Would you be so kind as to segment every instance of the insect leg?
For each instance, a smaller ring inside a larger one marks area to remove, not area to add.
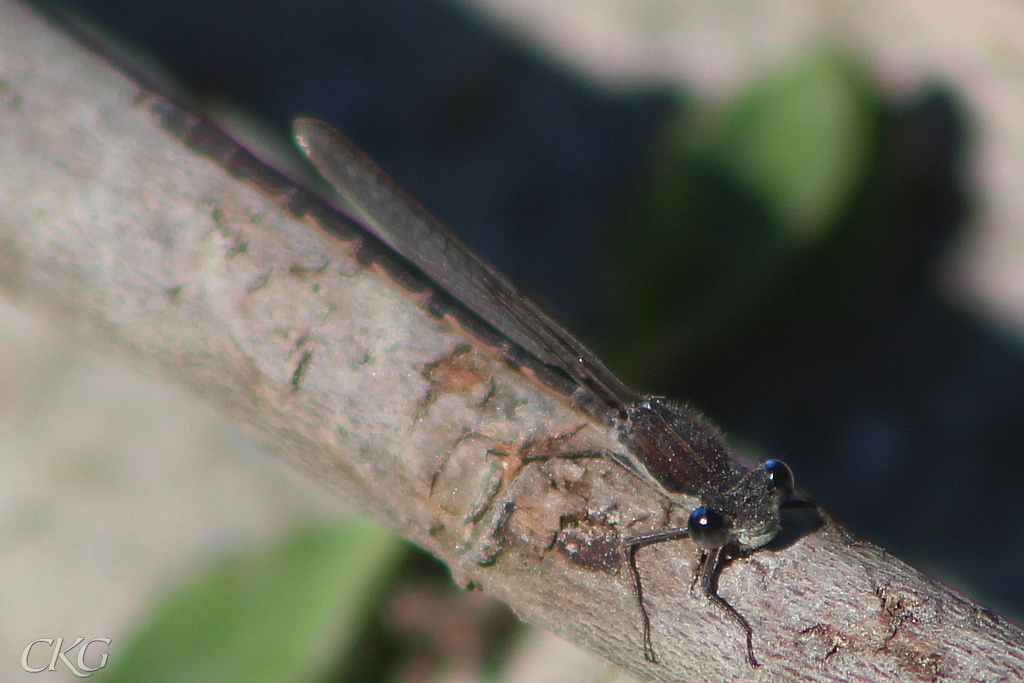
[[[706,595],[732,618],[745,631],[748,662],[753,667],[761,666],[753,653],[752,640],[753,630],[746,618],[741,614],[727,601],[718,594],[718,580],[721,570],[728,561],[728,556],[722,547],[708,551],[702,559],[701,575],[700,584]]]
[[[640,548],[657,543],[689,537],[689,530],[685,528],[631,537],[628,537],[622,541],[622,547],[626,548],[627,559],[632,575],[634,592],[641,615],[643,632],[643,646],[644,656],[646,660],[653,663],[658,662],[654,653],[651,638],[651,627],[650,618],[644,602],[641,578],[636,561],[636,553]]]

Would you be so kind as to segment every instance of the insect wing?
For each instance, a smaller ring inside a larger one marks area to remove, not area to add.
[[[300,148],[340,196],[346,208],[387,245],[408,259],[458,301],[469,308],[500,332],[545,364],[560,368],[611,406],[619,407],[636,400],[637,394],[620,382],[586,347],[524,296],[509,280],[475,253],[398,186],[344,136],[328,124],[312,118],[298,118],[294,124],[294,133]]]

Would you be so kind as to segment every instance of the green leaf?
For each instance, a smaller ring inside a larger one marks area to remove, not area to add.
[[[863,82],[850,62],[826,49],[813,52],[774,76],[761,81],[738,101],[727,114],[709,151],[774,212],[784,235],[801,243],[815,240],[832,226],[864,175],[873,143],[873,112]]]
[[[300,529],[266,547],[229,558],[193,582],[182,586],[166,598],[124,648],[113,648],[110,665],[93,679],[107,683],[129,681],[199,683],[212,680],[219,683],[304,682],[320,680],[359,635],[406,549],[402,541],[376,524],[360,521],[333,524],[317,523]]]
[[[674,121],[666,130],[646,185],[640,188],[634,207],[609,233],[620,277],[616,291],[621,314],[621,340],[606,359],[638,383],[656,386],[668,366],[724,344],[747,316],[756,316],[777,290],[818,251],[847,230],[877,172],[879,135],[884,109],[866,70],[835,47],[816,46],[776,72],[764,76],[728,104],[681,102]]]

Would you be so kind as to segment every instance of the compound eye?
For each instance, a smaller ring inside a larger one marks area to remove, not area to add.
[[[784,462],[774,459],[766,460],[762,465],[769,475],[769,481],[772,488],[779,496],[780,500],[784,500],[790,496],[793,492],[795,487],[794,476],[791,470]]]
[[[688,521],[688,526],[691,538],[702,548],[709,550],[720,548],[724,545],[728,539],[730,525],[727,518],[721,514],[711,509],[702,506],[693,510]]]

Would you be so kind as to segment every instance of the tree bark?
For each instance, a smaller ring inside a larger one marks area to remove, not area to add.
[[[1012,681],[1024,679],[1024,632],[826,519],[823,528],[733,562],[721,574],[719,592],[751,622],[760,669],[747,666],[742,632],[717,607],[689,588],[697,551],[689,541],[660,544],[638,553],[658,663],[643,660],[640,617],[618,540],[678,524],[686,515],[607,458],[528,460],[531,455],[620,449],[615,432],[572,406],[567,398],[506,361],[504,351],[469,333],[405,269],[333,218],[328,207],[220,138],[214,129],[139,85],[20,3],[0,0],[0,286],[7,297],[45,315],[92,346],[102,348],[197,394],[246,426],[268,449],[445,562],[460,585],[478,587],[510,604],[525,621],[542,625],[649,680]]]

